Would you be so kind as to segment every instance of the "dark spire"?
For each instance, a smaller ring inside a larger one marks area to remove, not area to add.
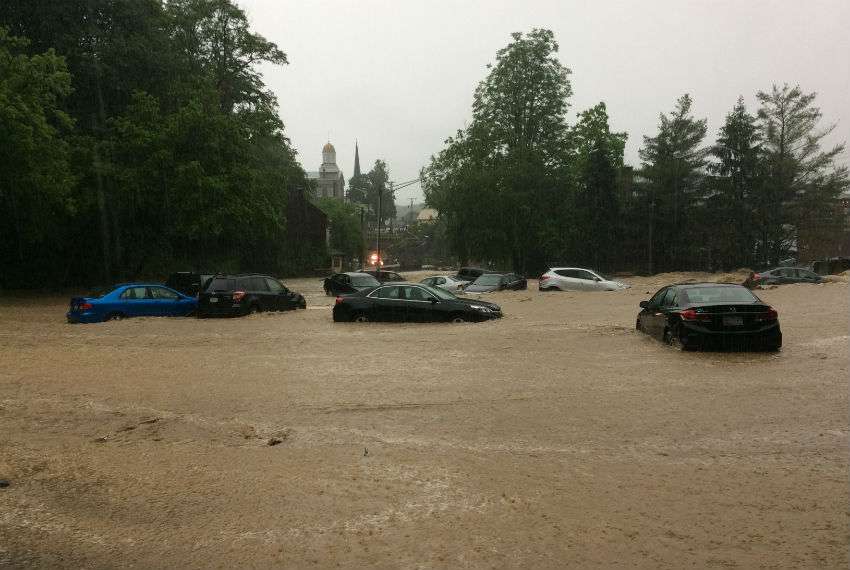
[[[354,169],[353,176],[358,177],[361,175],[359,156],[359,151],[357,141],[355,143],[355,150]]]

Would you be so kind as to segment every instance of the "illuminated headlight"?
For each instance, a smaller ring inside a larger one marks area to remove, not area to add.
[[[490,308],[482,305],[473,304],[469,307],[473,309],[484,312],[490,312],[491,310]]]

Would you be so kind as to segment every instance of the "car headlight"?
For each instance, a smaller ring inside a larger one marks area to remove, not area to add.
[[[490,312],[491,310],[490,308],[482,305],[472,304],[470,306],[472,309],[484,312]]]

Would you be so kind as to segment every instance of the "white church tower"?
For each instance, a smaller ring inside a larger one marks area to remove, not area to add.
[[[345,195],[344,188],[345,180],[342,172],[336,164],[336,152],[334,146],[328,141],[322,149],[322,163],[318,172],[308,172],[308,178],[316,181],[316,193],[317,197],[330,197],[345,200]]]

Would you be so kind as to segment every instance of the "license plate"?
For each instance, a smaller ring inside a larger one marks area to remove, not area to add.
[[[743,326],[743,317],[739,316],[723,316],[723,326]]]
[[[209,300],[210,303],[217,303],[219,299],[215,297],[210,297]]]

